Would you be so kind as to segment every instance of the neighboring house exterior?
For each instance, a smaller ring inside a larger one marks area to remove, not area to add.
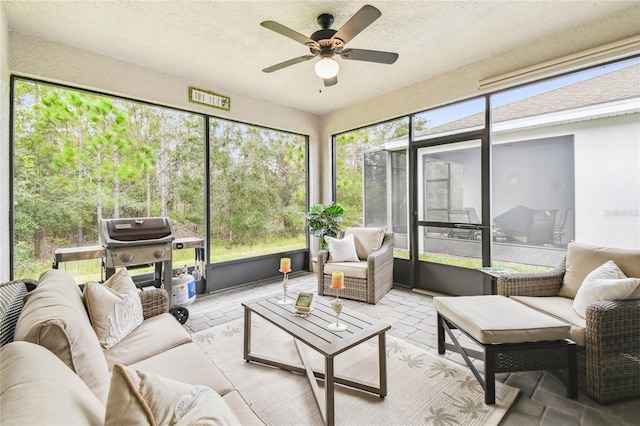
[[[572,239],[598,245],[634,248],[640,247],[640,85],[629,83],[640,81],[640,63],[496,107],[492,111],[492,213],[494,219],[519,206],[540,210],[552,216],[557,231],[552,238],[527,243],[527,237],[494,239],[498,243],[563,248]],[[420,150],[419,166],[424,168],[418,190],[419,197],[418,208],[435,208],[429,191],[424,189],[427,163],[437,161],[455,163],[460,183],[450,185],[449,201],[452,209],[474,208],[480,217],[481,196],[478,179],[480,175],[479,143],[469,142],[470,148],[434,152]],[[416,139],[427,139],[482,127],[485,113],[478,113],[416,133]],[[395,152],[406,152],[407,140],[389,142],[384,149]],[[497,255],[508,261],[508,251],[493,250]],[[551,259],[548,266],[553,266],[556,259]]]

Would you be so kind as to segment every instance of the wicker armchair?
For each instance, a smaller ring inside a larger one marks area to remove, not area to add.
[[[339,297],[375,304],[393,287],[393,233],[384,233],[381,245],[378,250],[372,252],[365,257],[358,253],[361,261],[359,265],[355,262],[347,262],[340,264],[328,264],[333,267],[344,271],[344,289],[340,290]],[[318,283],[318,294],[336,296],[336,291],[330,288],[331,282],[331,271],[326,271],[325,267],[328,263],[329,255],[329,250],[323,250],[318,253],[315,271]],[[349,268],[366,268],[365,278],[354,277]],[[345,230],[345,232],[356,232],[354,228]],[[346,265],[346,263],[357,264],[353,266]],[[343,269],[339,265],[345,265]]]
[[[605,404],[624,399],[640,397],[640,299],[617,301],[601,301],[590,304],[587,308],[585,320],[584,345],[578,344],[578,384],[588,395],[601,404]],[[559,266],[551,271],[543,273],[520,273],[497,278],[498,294],[506,296],[528,296],[554,298],[567,299],[558,295],[566,274],[567,256]],[[572,323],[572,334],[577,326]],[[563,321],[567,319],[553,314]]]

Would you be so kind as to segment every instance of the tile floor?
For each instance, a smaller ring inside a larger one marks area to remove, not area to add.
[[[578,399],[571,400],[564,397],[566,389],[563,383],[552,374],[540,371],[500,374],[498,379],[521,390],[520,394],[500,424],[505,425],[521,426],[532,425],[578,425],[589,426],[640,425],[640,399],[605,406],[601,406],[590,399],[584,392],[580,391]],[[345,307],[356,310],[389,323],[392,327],[389,334],[430,351],[437,352],[436,315],[431,296],[404,289],[394,288],[375,305],[345,300]],[[184,326],[191,332],[196,332],[243,316],[242,301],[262,298],[282,292],[281,280],[273,280],[197,297],[196,301],[189,307],[190,317]],[[317,292],[316,277],[310,273],[299,273],[290,275],[288,292],[308,291]],[[464,362],[459,355],[446,353],[446,357],[465,366]],[[481,372],[481,362],[477,361]]]

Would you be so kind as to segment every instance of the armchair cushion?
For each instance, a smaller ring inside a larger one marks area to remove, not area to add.
[[[366,260],[370,254],[380,249],[384,239],[385,233],[383,228],[364,228],[352,227],[350,228],[346,228],[344,233],[345,237],[352,234],[354,238],[357,255],[360,260]]]
[[[368,269],[368,263],[365,261],[360,261],[358,262],[347,262],[329,263],[325,265],[324,269],[324,273],[329,275],[333,272],[338,271],[344,272],[345,277],[357,278],[362,279],[367,279]]]
[[[357,262],[360,260],[357,253],[353,235],[348,235],[341,239],[325,236],[325,239],[329,246],[329,256],[328,263],[343,262]]]
[[[567,247],[566,264],[566,271],[561,288],[558,292],[558,296],[575,298],[578,290],[589,273],[609,260],[613,260],[625,274],[628,277],[640,278],[640,250],[616,248],[600,247],[572,241]]]
[[[593,302],[607,300],[621,300],[629,298],[635,298],[633,294],[640,284],[640,278],[627,278],[613,261],[608,261],[588,274],[578,291],[573,302],[573,306],[575,310],[581,317],[585,318],[587,306]]]

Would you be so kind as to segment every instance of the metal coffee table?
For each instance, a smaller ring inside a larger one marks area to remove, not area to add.
[[[325,424],[335,425],[334,395],[335,383],[386,397],[387,392],[386,359],[386,331],[390,329],[389,325],[347,309],[343,309],[339,321],[347,325],[347,331],[333,332],[327,328],[327,324],[335,321],[335,314],[327,300],[317,296],[312,313],[305,318],[294,315],[295,310],[292,305],[278,304],[279,296],[242,304],[244,308],[244,359],[307,375],[320,413]],[[251,316],[253,312],[292,336],[303,364],[304,368],[254,354],[251,345]],[[377,385],[335,376],[334,371],[334,357],[376,336],[378,337],[379,381]],[[325,362],[324,372],[313,369],[305,354],[302,343],[324,356]],[[325,395],[321,393],[316,379],[325,380]]]

